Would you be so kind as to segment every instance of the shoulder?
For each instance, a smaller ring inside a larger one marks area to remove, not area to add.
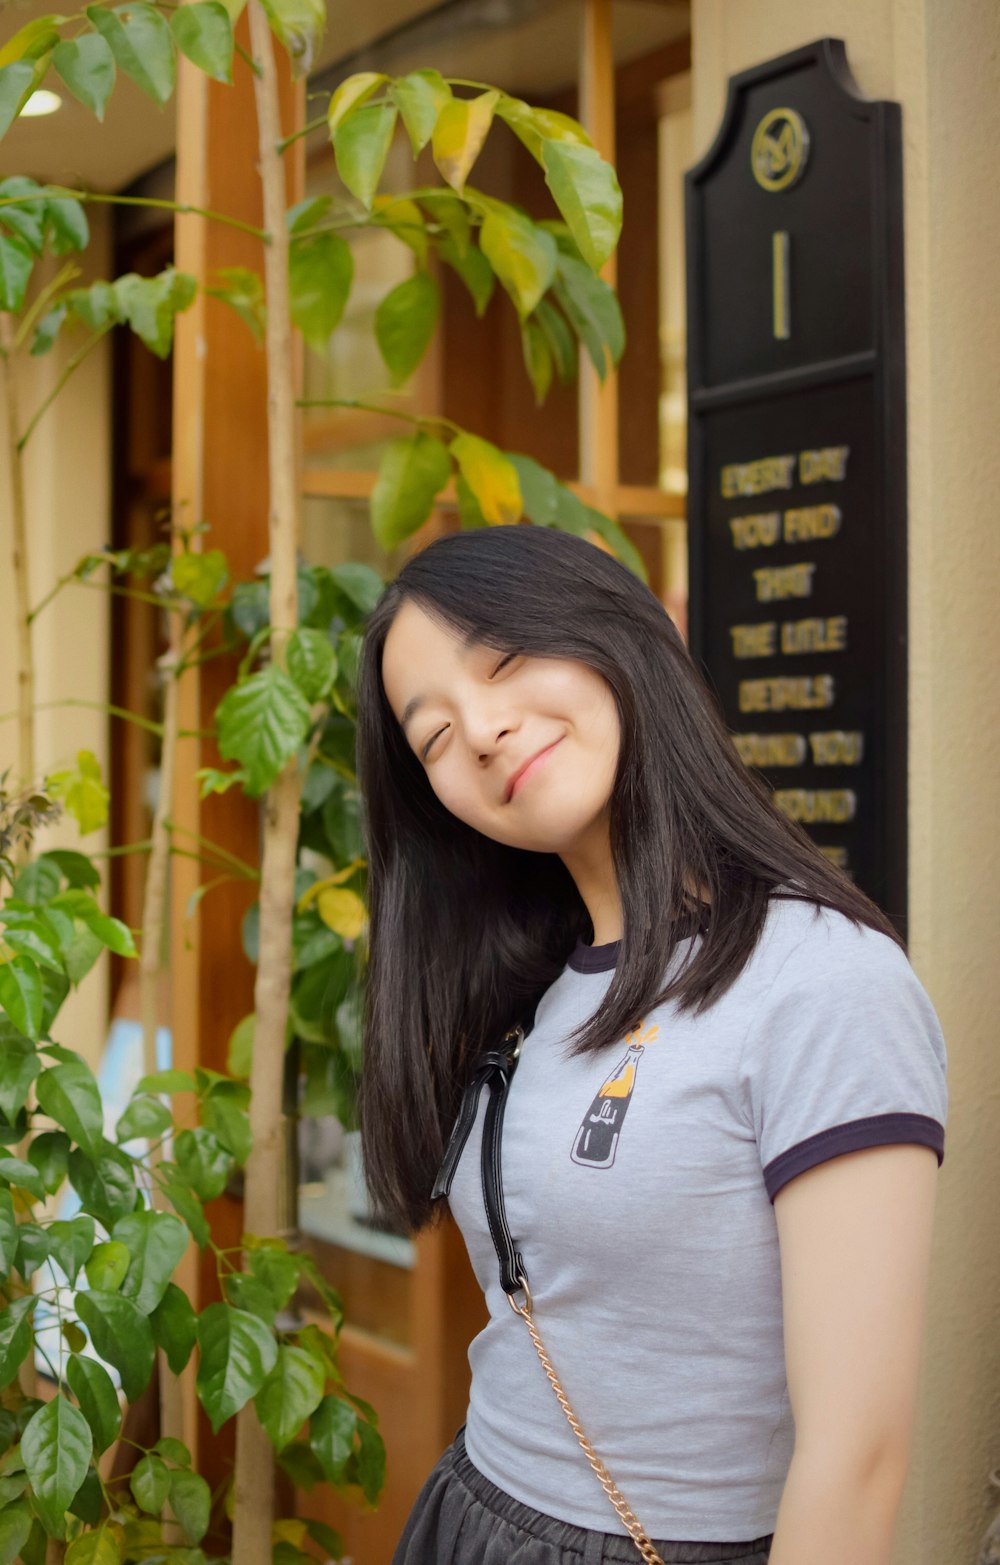
[[[838,911],[794,898],[773,897],[754,959],[772,996],[812,986],[819,991],[848,980],[867,986],[873,983],[890,989],[918,983],[905,953],[895,941],[882,932],[857,923]]]

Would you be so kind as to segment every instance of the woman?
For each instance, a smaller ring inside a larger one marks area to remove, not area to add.
[[[946,1054],[935,1016],[887,918],[772,806],[766,789],[745,770],[676,630],[653,594],[605,552],[564,534],[517,526],[446,536],[409,561],[370,619],[359,674],[359,773],[367,820],[371,909],[369,997],[361,1107],[365,1160],[374,1201],[395,1224],[415,1231],[432,1217],[431,1193],[463,1092],[481,1057],[519,1023],[527,1033],[507,1095],[500,1160],[508,1226],[532,1283],[535,1322],[579,1421],[663,1561],[785,1565],[887,1565],[911,1439],[937,1169],[943,1157]],[[394,1565],[591,1565],[639,1559],[552,1392],[528,1331],[502,1292],[480,1176],[483,1104],[450,1185],[450,1201],[490,1308],[490,1322],[469,1350],[473,1373],[468,1422],[428,1479],[398,1547]]]

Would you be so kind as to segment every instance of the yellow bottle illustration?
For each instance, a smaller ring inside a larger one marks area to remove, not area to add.
[[[573,1161],[583,1166],[606,1168],[613,1164],[624,1119],[634,1090],[639,1060],[644,1052],[646,1043],[653,1041],[659,1033],[656,1025],[643,1031],[641,1020],[634,1030],[626,1035],[627,1051],[614,1070],[603,1083],[577,1133],[571,1155]]]

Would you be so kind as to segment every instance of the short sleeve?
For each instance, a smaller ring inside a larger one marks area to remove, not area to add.
[[[946,1047],[934,1009],[903,951],[890,938],[824,910],[785,960],[749,1029],[740,1060],[740,1086],[745,1110],[756,1132],[765,1186],[771,1200],[795,1176],[844,1152],[893,1143],[917,1143],[931,1147],[942,1164],[947,1110]]]

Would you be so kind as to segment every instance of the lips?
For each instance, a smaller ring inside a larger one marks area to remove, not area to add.
[[[561,740],[560,738],[531,755],[517,768],[508,781],[505,791],[504,798],[505,802],[510,802],[517,784],[527,771],[539,760],[556,747]]]

